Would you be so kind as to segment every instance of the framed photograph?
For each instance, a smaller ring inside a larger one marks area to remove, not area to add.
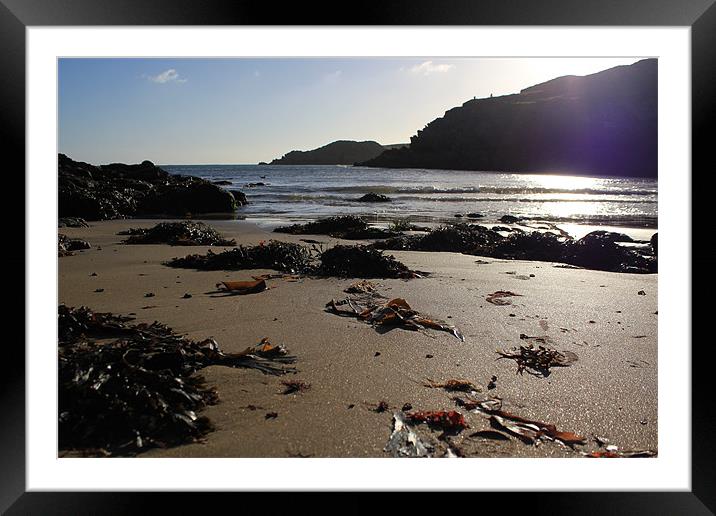
[[[202,496],[180,507],[200,507],[211,492],[292,491],[516,491],[517,499],[564,515],[583,503],[593,512],[712,514],[716,506],[708,379],[708,342],[695,338],[692,326],[709,304],[692,302],[692,241],[703,224],[706,184],[692,190],[692,171],[713,164],[706,135],[712,124],[716,9],[711,1],[629,1],[613,7],[597,2],[440,3],[417,2],[364,6],[346,23],[318,5],[272,12],[244,3],[155,2],[130,8],[110,2],[0,0],[3,126],[18,185],[25,193],[25,272],[24,350],[8,346],[4,393],[3,472],[0,504],[9,514],[135,511],[149,492],[193,491]]]

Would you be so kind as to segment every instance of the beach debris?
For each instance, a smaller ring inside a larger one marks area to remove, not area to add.
[[[105,289],[103,288],[98,288],[94,290],[95,293],[99,293],[104,292]]]
[[[297,393],[302,393],[310,389],[311,385],[301,380],[285,380],[280,383],[286,388],[281,394],[285,395]]]
[[[223,281],[216,284],[216,289],[222,290],[222,285],[224,291],[237,295],[243,295],[260,292],[266,290],[267,288],[265,280],[259,279],[260,280],[248,281]]]
[[[387,301],[383,298],[372,295],[345,299],[341,301],[332,300],[326,304],[326,311],[341,316],[354,317],[378,328],[388,330],[393,327],[397,327],[424,332],[428,329],[432,329],[447,332],[464,342],[464,336],[456,327],[445,324],[429,318],[412,309],[408,303],[402,298],[395,298]]]
[[[180,246],[233,246],[237,243],[232,239],[225,239],[212,227],[202,222],[190,221],[183,221],[179,222],[162,222],[150,228],[130,228],[117,234],[130,236],[122,242],[131,245],[146,244],[166,244]]]
[[[488,391],[489,390],[492,390],[496,388],[497,385],[496,384],[498,378],[496,375],[492,375],[492,376],[487,386]]]
[[[504,430],[520,439],[527,444],[539,445],[542,441],[557,441],[571,447],[577,444],[586,444],[587,440],[583,437],[571,432],[558,431],[555,425],[520,417],[502,410],[502,402],[498,399],[491,399],[480,401],[458,398],[453,398],[456,404],[469,411],[475,411],[489,416],[491,424],[498,429]]]
[[[72,256],[74,255],[74,251],[86,249],[90,249],[91,245],[86,241],[78,239],[73,239],[63,234],[58,234],[58,257]]]
[[[376,293],[376,286],[371,282],[367,280],[360,280],[353,283],[343,291],[346,293],[353,294],[371,294]]]
[[[640,290],[636,293],[641,296],[645,296],[646,294],[647,293],[643,290]]]
[[[421,440],[417,434],[410,426],[403,412],[397,411],[393,413],[393,430],[383,451],[390,453],[392,457],[430,457],[432,448]]]
[[[377,357],[381,355],[381,353],[379,352],[375,352],[374,355],[374,357]]]
[[[551,375],[550,368],[555,367],[568,367],[577,361],[577,355],[569,351],[558,351],[541,345],[535,348],[531,343],[526,346],[520,346],[512,350],[497,350],[496,352],[501,356],[497,359],[505,358],[514,360],[518,364],[517,373],[521,375],[525,371],[534,376],[545,377]]]
[[[405,403],[402,407],[401,411],[406,412],[412,410],[413,406],[409,403]]]
[[[300,235],[306,234],[317,235],[328,235],[335,238],[354,240],[371,239],[381,239],[395,236],[399,234],[392,231],[370,226],[363,218],[351,215],[345,216],[337,216],[324,218],[304,224],[296,224],[275,228],[273,232]]]
[[[384,400],[380,400],[373,410],[374,412],[381,413],[386,411],[390,409],[388,402]]]
[[[508,436],[500,432],[493,430],[480,430],[482,431],[477,431],[469,435],[468,437],[473,438],[479,438],[505,441],[510,440]]]
[[[271,269],[293,274],[298,273],[303,273],[311,269],[312,253],[310,249],[298,244],[273,241],[262,242],[254,246],[240,246],[215,254],[210,248],[206,255],[188,255],[182,258],[174,258],[164,264],[171,267],[205,270]]]
[[[276,412],[267,412],[264,417],[265,417],[266,420],[270,419],[274,419],[278,417],[278,413]]]
[[[509,291],[497,291],[490,294],[486,297],[486,301],[494,305],[501,306],[510,305],[511,301],[505,298],[520,296],[522,295]]]
[[[149,293],[145,293],[144,296],[146,298],[155,297],[155,294],[152,292],[147,292]]]
[[[430,388],[441,388],[449,392],[482,392],[482,389],[467,380],[461,379],[451,379],[441,383],[436,382],[428,378],[423,385]]]
[[[182,297],[183,299],[187,299],[192,298],[192,295],[189,293],[185,293]]]
[[[623,451],[612,449],[614,450],[601,450],[589,452],[582,452],[583,456],[591,458],[651,458],[657,456],[657,452],[653,450],[628,450]]]
[[[131,317],[95,312],[85,307],[73,308],[61,304],[58,308],[59,363],[58,376],[59,449],[100,449],[112,455],[132,455],[155,446],[166,447],[199,440],[213,429],[210,421],[196,412],[219,401],[215,390],[206,386],[203,378],[194,373],[205,367],[215,365],[256,369],[266,374],[278,375],[296,371],[284,365],[294,363],[296,358],[288,354],[284,348],[271,345],[267,340],[240,353],[223,353],[214,339],[194,342],[176,334],[168,327],[158,322],[134,324]]]
[[[443,410],[439,411],[418,411],[406,413],[406,419],[409,424],[418,424],[425,423],[432,429],[441,430],[445,435],[452,434],[456,434],[468,427],[463,415],[455,410],[446,411]]]

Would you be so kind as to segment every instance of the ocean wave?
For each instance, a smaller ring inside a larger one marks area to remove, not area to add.
[[[636,204],[656,204],[658,199],[593,198],[580,198],[576,199],[562,198],[496,197],[477,197],[455,196],[402,195],[393,199],[394,202],[401,203],[426,202],[462,202],[471,203],[504,202],[510,203],[514,202],[523,203],[561,203],[565,202],[586,203],[613,203]],[[301,202],[324,203],[334,202],[353,205],[363,205],[355,199],[357,198],[338,195],[302,194],[283,194],[273,193],[254,194],[250,193],[249,197],[271,203],[294,202]]]
[[[313,188],[319,191],[365,193],[372,192],[386,194],[398,194],[427,193],[432,194],[487,193],[508,195],[509,194],[560,194],[617,195],[643,196],[656,194],[656,190],[642,189],[598,188],[577,188],[573,189],[563,188],[528,187],[500,187],[484,186],[447,188],[428,186],[364,185],[353,185],[349,186],[327,186],[323,188]]]

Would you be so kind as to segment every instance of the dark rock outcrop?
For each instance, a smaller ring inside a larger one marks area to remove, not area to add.
[[[650,242],[654,255],[658,255],[658,248],[657,250],[658,244],[658,233],[655,233],[651,238]]]
[[[370,160],[380,155],[386,149],[375,141],[361,141],[363,142],[341,140],[333,142],[319,148],[307,151],[292,151],[286,154],[281,159],[274,159],[270,165],[334,165],[338,164],[351,165],[357,162]]]
[[[238,206],[243,206],[248,204],[249,203],[245,194],[242,192],[238,190],[230,190],[230,193],[233,195],[236,202]]]
[[[233,195],[227,191],[205,180],[190,176],[171,175],[147,160],[138,165],[116,164],[97,166],[75,161],[60,153],[58,163],[58,195],[59,217],[79,217],[89,220],[102,220],[144,215],[180,215],[206,213],[226,213],[235,211],[237,204]]]
[[[657,177],[657,59],[646,59],[629,66],[620,66],[587,76],[565,76],[527,88],[517,94],[471,100],[446,112],[444,116],[433,121],[411,138],[410,147],[386,151],[376,158],[359,163],[364,166],[398,168],[460,169],[518,172],[541,172],[638,177]]]
[[[359,202],[374,203],[378,203],[391,202],[391,199],[387,196],[381,194],[373,193],[375,192],[370,192],[355,200]]]

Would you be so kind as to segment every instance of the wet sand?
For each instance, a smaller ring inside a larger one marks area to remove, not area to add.
[[[502,397],[504,410],[585,436],[591,442],[575,450],[594,450],[593,435],[604,437],[623,450],[657,449],[657,275],[623,274],[567,268],[544,262],[509,261],[451,253],[389,252],[412,269],[431,272],[430,277],[411,280],[373,280],[385,296],[405,298],[413,308],[457,326],[465,336],[465,343],[444,332],[423,333],[396,329],[382,335],[365,323],[324,312],[326,302],[344,297],[343,291],[354,279],[268,280],[269,290],[252,295],[224,297],[215,295],[215,283],[225,279],[241,280],[270,270],[204,272],[166,267],[161,262],[177,256],[206,252],[207,247],[173,247],[166,245],[123,245],[117,232],[132,227],[150,227],[159,221],[122,220],[91,223],[91,228],[61,228],[59,232],[89,241],[93,248],[59,259],[59,303],[121,314],[134,313],[140,323],[157,320],[196,340],[214,336],[223,350],[236,353],[266,337],[297,355],[298,374],[285,377],[266,376],[257,371],[213,366],[202,371],[209,385],[217,388],[221,402],[203,411],[218,428],[201,443],[147,451],[141,457],[390,457],[383,449],[392,430],[392,412],[409,402],[415,410],[454,410],[453,394],[423,386],[426,377],[438,381],[462,377],[483,388],[477,398]],[[491,427],[485,416],[461,410],[470,426],[454,441],[467,456],[514,457],[580,457],[577,452],[554,442],[535,447],[513,437],[503,442],[468,435]],[[547,378],[516,374],[516,362],[498,357],[494,350],[521,345],[520,334],[550,337],[553,348],[574,352],[579,360],[570,367],[555,368]],[[245,221],[208,221],[225,236],[249,245],[272,239],[299,242],[302,237],[332,244],[338,241],[325,236],[296,236],[271,233]],[[520,294],[507,306],[495,306],[485,301],[487,294],[504,289]],[[280,381],[289,378],[312,384],[305,393],[283,395]],[[440,446],[436,433],[420,428],[420,435]],[[383,399],[392,409],[378,414],[371,409]],[[488,391],[487,385],[493,375],[497,376],[496,388]],[[278,418],[265,419],[267,412],[278,412]]]

